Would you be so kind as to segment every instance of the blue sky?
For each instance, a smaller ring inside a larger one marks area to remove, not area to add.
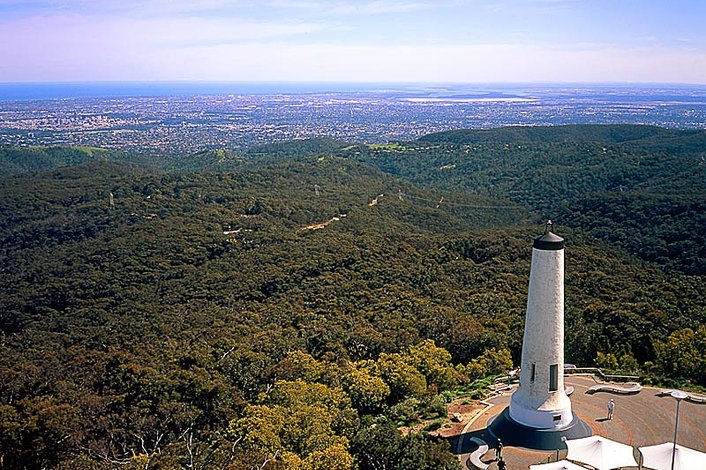
[[[254,81],[429,82],[625,82],[706,83],[706,0],[408,0],[201,0],[0,0],[0,82],[157,80]]]

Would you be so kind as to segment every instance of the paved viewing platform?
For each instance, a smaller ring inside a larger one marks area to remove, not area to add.
[[[639,462],[637,447],[654,445],[673,441],[676,407],[676,401],[668,396],[662,397],[658,396],[663,389],[643,386],[639,393],[626,395],[606,392],[585,393],[597,384],[591,376],[565,376],[566,384],[574,387],[575,391],[571,396],[573,411],[592,428],[593,433],[635,447],[635,458]],[[477,437],[489,444],[491,448],[481,460],[489,465],[487,470],[496,470],[494,445],[496,441],[486,430],[487,424],[509,404],[513,388],[485,401],[487,405],[468,421],[461,436],[451,439],[452,450],[458,454],[465,468],[471,453],[478,447],[470,440]],[[706,405],[683,401],[680,406],[678,444],[706,453]],[[565,457],[567,451],[541,451],[505,446],[502,453],[509,470],[528,469],[529,465],[554,461]],[[613,420],[607,420],[607,402],[611,397],[615,402],[615,413]]]

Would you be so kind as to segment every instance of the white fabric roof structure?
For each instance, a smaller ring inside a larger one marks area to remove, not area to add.
[[[637,467],[638,465],[633,455],[633,447],[599,436],[595,435],[580,439],[567,440],[568,453],[566,459],[587,464],[598,470],[609,470],[624,467]]]
[[[530,470],[587,470],[586,467],[580,466],[566,460],[562,460],[560,461],[544,464],[530,465]]]
[[[652,446],[640,447],[639,449],[643,456],[643,468],[647,468],[657,470],[670,470],[672,461],[673,443],[669,442]],[[675,453],[674,470],[685,470],[706,469],[706,453],[700,452],[677,444]]]

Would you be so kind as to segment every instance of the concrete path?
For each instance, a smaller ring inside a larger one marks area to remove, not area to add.
[[[592,395],[585,394],[586,390],[597,384],[593,378],[581,376],[566,376],[565,383],[576,388],[571,397],[573,411],[591,427],[594,433],[634,447],[653,445],[673,440],[676,406],[676,401],[670,397],[656,397],[660,389],[645,386],[640,393],[635,395],[618,395],[600,392]],[[468,453],[475,448],[470,442],[470,437],[480,437],[492,446],[494,442],[485,429],[489,420],[502,411],[509,403],[511,391],[486,401],[492,406],[483,409],[470,426],[464,429],[464,434],[452,440],[452,448],[458,452],[462,462],[466,462]],[[682,401],[680,408],[678,443],[706,453],[706,406]],[[508,464],[508,470],[526,470],[530,465],[554,460],[565,457],[566,451],[558,452],[535,451],[505,446],[503,456]],[[610,398],[615,399],[615,414],[613,420],[607,421],[607,403]],[[491,449],[483,460],[487,463],[495,458],[495,452]],[[492,461],[488,470],[497,470],[496,464]],[[639,456],[636,449],[635,454],[639,463]]]

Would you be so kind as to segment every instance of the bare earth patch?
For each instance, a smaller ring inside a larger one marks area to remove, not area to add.
[[[429,433],[431,435],[446,438],[457,436],[461,434],[465,426],[485,406],[477,401],[462,397],[455,400],[447,405],[447,416],[441,423],[439,428]],[[437,419],[432,419],[423,421],[412,426],[403,426],[398,429],[404,435],[411,433],[418,433]],[[460,421],[451,420],[456,412],[460,417]]]

